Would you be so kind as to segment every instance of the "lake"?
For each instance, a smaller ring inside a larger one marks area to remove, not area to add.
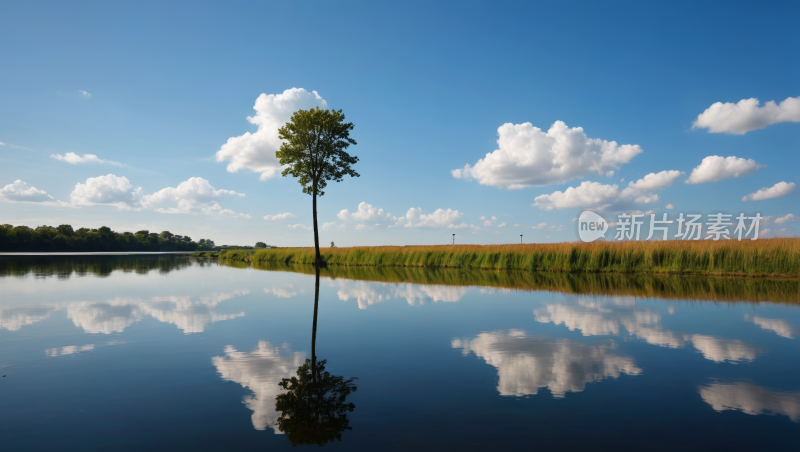
[[[798,450],[800,446],[800,283],[796,280],[685,276],[585,275],[390,268],[326,268],[317,276],[313,267],[226,265],[182,255],[16,256],[0,256],[0,413],[0,438],[5,450],[279,450],[292,448],[292,442],[327,442],[325,447],[345,450],[484,450],[501,448],[623,450]],[[281,388],[311,356],[313,334],[317,360],[314,365],[319,380],[301,378]],[[324,399],[323,382],[341,391]]]

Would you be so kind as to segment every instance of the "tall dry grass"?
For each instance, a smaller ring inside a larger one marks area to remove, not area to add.
[[[503,269],[561,272],[681,273],[743,275],[775,275],[800,276],[800,238],[774,238],[767,239],[736,241],[675,241],[571,242],[543,244],[485,245],[400,246],[327,248],[320,250],[327,265]],[[240,260],[257,263],[278,262],[283,263],[310,264],[314,262],[314,248],[281,248],[255,251],[233,250],[219,256],[224,260]]]

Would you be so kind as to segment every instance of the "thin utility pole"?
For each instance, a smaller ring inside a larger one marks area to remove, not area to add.
[[[455,234],[451,234],[453,235],[453,243],[452,243],[454,246],[454,240]]]
[[[522,240],[523,235],[522,234],[520,235],[521,241],[520,243],[522,244],[523,243]]]

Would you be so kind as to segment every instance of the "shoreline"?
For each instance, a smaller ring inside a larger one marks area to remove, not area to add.
[[[660,274],[748,277],[800,278],[800,238],[782,238],[740,242],[689,242],[683,241],[567,243],[514,245],[450,245],[434,246],[325,248],[319,251],[328,266],[362,267],[448,268],[457,269],[512,270],[547,272],[629,274]],[[263,250],[223,250],[219,255],[220,261],[239,261],[260,264],[274,263],[285,264],[313,264],[315,259],[314,248],[279,248]]]

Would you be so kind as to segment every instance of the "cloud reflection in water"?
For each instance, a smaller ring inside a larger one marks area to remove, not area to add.
[[[686,334],[664,329],[661,323],[661,313],[652,309],[637,307],[635,297],[619,297],[594,299],[579,297],[578,299],[546,304],[543,309],[533,310],[535,320],[542,323],[564,324],[570,331],[580,330],[584,336],[609,335],[618,336],[623,328],[632,336],[638,337],[650,344],[668,348],[682,348],[689,342],[707,359],[717,362],[746,363],[754,360],[757,354],[757,350],[741,340],[718,338],[713,336],[697,334]]]
[[[754,315],[744,314],[744,320],[747,321],[752,322],[764,330],[773,332],[783,337],[791,339],[794,338],[792,330],[793,330],[792,326],[785,320],[781,319],[776,319],[766,318]]]
[[[301,352],[291,353],[290,346],[286,343],[280,348],[272,346],[269,342],[259,341],[258,346],[250,352],[239,352],[230,345],[225,347],[225,355],[213,357],[212,362],[223,380],[236,382],[251,390],[253,394],[245,397],[243,401],[248,408],[253,411],[252,418],[253,427],[257,430],[264,430],[269,426],[277,435],[282,433],[277,427],[276,422],[279,416],[275,409],[275,402],[277,394],[285,392],[278,385],[282,379],[291,377],[305,360],[305,354]]]
[[[716,411],[737,410],[750,415],[764,414],[769,415],[785,415],[795,422],[800,422],[800,392],[774,391],[745,382],[725,383],[718,382],[698,387],[701,398]]]
[[[453,348],[461,348],[463,356],[473,353],[498,369],[499,380],[497,389],[502,396],[522,396],[536,394],[540,388],[548,388],[555,398],[563,398],[567,392],[582,392],[587,383],[597,382],[607,378],[617,378],[623,373],[630,375],[638,375],[643,371],[634,364],[633,358],[612,353],[613,345],[602,345],[590,346],[571,339],[552,339],[540,336],[527,336],[523,330],[483,332],[473,339],[462,338],[453,340],[451,344]]]
[[[220,303],[236,296],[245,295],[249,293],[245,290],[228,293],[215,293],[199,299],[193,299],[189,296],[157,296],[147,300],[129,297],[120,297],[104,302],[73,302],[68,304],[68,317],[73,320],[74,324],[89,333],[112,334],[123,330],[146,317],[152,317],[162,322],[174,324],[186,334],[203,332],[208,323],[245,316],[243,312],[222,314],[211,309]]]
[[[354,280],[337,280],[331,282],[331,287],[339,287],[337,294],[341,301],[356,300],[360,309],[365,309],[371,305],[394,299],[405,299],[411,306],[421,305],[429,300],[435,302],[458,302],[466,293],[469,287],[440,285],[422,285],[406,283],[393,284],[358,281]]]

